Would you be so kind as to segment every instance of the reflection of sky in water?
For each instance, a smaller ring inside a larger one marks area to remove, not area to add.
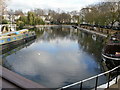
[[[86,78],[96,74],[100,73],[100,67],[99,69],[97,63],[94,59],[94,57],[89,55],[81,49],[80,48],[78,45],[78,44],[77,40],[72,40],[64,38],[55,38],[49,41],[40,40],[34,43],[30,46],[22,49],[16,53],[6,57],[7,62],[11,65],[15,72],[19,73],[24,76],[32,80],[42,84],[48,87],[59,87],[63,86],[68,83],[72,83]]]

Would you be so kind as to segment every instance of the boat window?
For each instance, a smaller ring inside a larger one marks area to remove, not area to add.
[[[4,40],[0,40],[0,43],[4,43]]]
[[[12,38],[15,40],[16,40],[16,37]]]
[[[11,41],[10,37],[9,39],[8,37],[7,41]]]

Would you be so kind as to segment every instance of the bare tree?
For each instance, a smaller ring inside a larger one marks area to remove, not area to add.
[[[112,27],[115,22],[119,22],[120,14],[119,5],[120,3],[118,2],[103,2],[95,5],[91,5],[85,8],[81,9],[81,16],[83,20],[84,21],[88,23],[89,24],[93,24],[106,25],[110,25],[110,23]]]
[[[0,23],[2,23],[3,14],[4,16],[7,11],[6,8],[7,7],[6,2],[9,0],[0,0]]]
[[[7,4],[6,3],[10,0],[0,0],[0,15],[1,15],[5,14],[7,10],[6,11]]]
[[[35,12],[37,16],[45,15],[45,10],[41,9],[35,9],[34,12]]]

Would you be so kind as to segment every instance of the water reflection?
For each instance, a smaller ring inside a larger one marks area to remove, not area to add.
[[[17,47],[13,47],[13,48],[9,50],[10,49],[6,50],[6,53],[4,52],[3,51],[1,55],[0,53],[0,58],[1,56],[0,61],[1,62],[0,65],[3,65],[3,67],[5,63],[5,67],[10,69],[12,68],[11,64],[10,66],[9,63],[8,64],[7,60],[5,60],[7,56],[14,54],[17,54],[15,53],[24,48],[26,48],[32,44],[35,40],[36,39],[29,41],[30,42],[22,43]],[[3,64],[2,62],[3,59]],[[10,68],[10,67],[11,67],[11,68]]]
[[[89,33],[84,33],[79,30],[75,30],[71,27],[57,27],[53,28],[53,27],[49,29],[42,29],[36,30],[37,36],[37,38],[35,42],[26,48],[24,48],[8,56],[4,57],[3,64],[5,67],[9,68],[13,71],[18,73],[23,76],[34,81],[44,85],[47,87],[52,87],[56,88],[75,82],[84,79],[102,72],[101,69],[100,63],[97,63],[101,60],[100,56],[100,52],[102,47],[102,42],[103,38],[97,36],[97,37],[96,41],[92,39],[92,35],[88,34]],[[100,80],[102,84],[105,80],[105,76],[104,79]],[[7,66],[8,64],[13,67],[12,68],[8,66]],[[90,86],[89,84],[86,86]]]

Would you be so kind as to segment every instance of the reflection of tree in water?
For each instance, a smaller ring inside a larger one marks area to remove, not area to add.
[[[9,50],[5,53],[2,53],[2,58],[4,58],[14,53],[15,53],[20,50],[26,47],[26,48],[32,44],[32,43],[36,41],[34,40],[30,41],[29,42],[20,44],[18,47],[15,47],[10,50],[8,49]]]
[[[38,37],[42,35],[44,31],[45,28],[33,28],[28,30],[32,31],[36,31],[35,32]]]
[[[96,41],[92,39],[92,35],[88,33],[80,33],[79,36],[78,43],[80,47],[82,47],[83,50],[88,52],[90,54],[94,55],[98,61],[101,57],[101,52],[103,47],[103,43],[101,42],[103,42],[103,38],[98,36],[97,37]]]
[[[53,27],[55,28],[52,27],[48,29],[46,28],[42,31],[41,35],[40,35],[36,37],[39,37],[37,39],[48,41],[52,40],[56,38],[58,38],[62,39],[69,35],[70,33],[70,28],[58,27]],[[37,36],[38,34],[40,31],[39,29],[37,32],[36,30]]]
[[[59,27],[57,28],[53,28],[52,31],[53,29],[53,34],[55,34],[57,38],[58,37],[64,37],[70,34],[70,28]]]
[[[10,64],[9,63],[6,59],[7,58],[3,58],[2,66],[10,70],[14,70],[13,66]]]
[[[10,65],[6,58],[8,56],[18,52],[20,50],[26,47],[26,48],[32,44],[35,40],[31,40],[33,41],[29,41],[28,43],[24,43],[18,46],[18,47],[11,50],[9,50],[5,53],[1,55],[2,59],[2,66],[4,66],[5,68],[9,68],[8,69],[13,71],[14,69],[11,64]]]
[[[102,41],[103,43],[103,38],[99,36],[96,36],[96,40],[94,40],[92,39],[92,35],[88,33],[84,32],[79,31],[81,30],[76,30],[72,28],[68,27],[69,28],[64,27],[60,26],[62,27],[52,27],[48,29],[45,29],[41,31],[42,30],[37,30],[36,34],[37,33],[42,33],[40,34],[42,35],[37,37],[39,38],[37,39],[47,41],[53,40],[57,38],[62,39],[66,38],[72,40],[78,40],[78,43],[81,49],[82,49],[90,54],[94,55],[96,58],[96,59],[100,59],[101,55],[101,51],[102,51],[103,44]],[[39,34],[37,34],[39,35],[41,35]]]

